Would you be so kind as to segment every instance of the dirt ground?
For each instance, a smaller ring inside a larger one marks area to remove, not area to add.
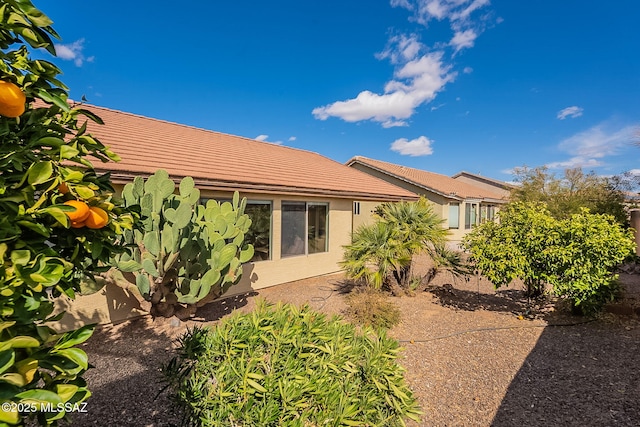
[[[421,426],[639,426],[640,419],[640,273],[621,273],[626,290],[626,298],[595,320],[585,319],[554,309],[552,304],[531,307],[519,288],[496,291],[487,281],[474,277],[467,281],[454,280],[447,273],[437,276],[433,287],[414,296],[390,297],[401,309],[402,322],[389,332],[405,347],[399,362],[407,369],[406,377],[424,412]],[[304,304],[327,313],[341,314],[346,307],[344,298],[349,289],[342,275],[331,275],[282,285],[212,303],[199,310],[195,319],[185,323],[175,320],[142,318],[116,325],[101,327],[84,346],[94,367],[85,376],[93,393],[84,413],[73,414],[73,426],[177,426],[182,421],[159,381],[159,367],[171,357],[175,338],[194,325],[212,324],[235,310],[250,311],[258,298]]]

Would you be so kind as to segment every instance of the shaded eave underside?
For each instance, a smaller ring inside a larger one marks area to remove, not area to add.
[[[332,190],[328,189],[317,189],[304,187],[258,184],[248,182],[226,181],[218,180],[214,181],[204,178],[193,177],[196,185],[200,190],[209,191],[220,191],[227,192],[236,191],[248,193],[297,196],[325,197],[343,199],[370,201],[388,201],[417,200],[420,196],[399,196],[391,194],[373,194],[365,192]],[[95,168],[98,172],[111,172],[111,178],[113,183],[123,185],[129,183],[137,176],[147,178],[152,173],[128,172],[114,171],[110,169]],[[184,176],[170,176],[177,184]]]

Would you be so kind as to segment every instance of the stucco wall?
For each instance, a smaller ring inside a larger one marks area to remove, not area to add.
[[[288,282],[341,271],[338,262],[342,260],[343,251],[342,246],[350,244],[353,218],[352,211],[353,200],[323,198],[319,197],[274,196],[262,194],[241,194],[250,200],[271,201],[272,205],[271,249],[271,259],[245,264],[242,280],[228,291],[225,297]],[[328,252],[288,257],[281,258],[281,209],[282,201],[299,201],[329,203],[328,236]],[[100,291],[91,295],[77,297],[74,301],[61,297],[57,302],[58,309],[67,311],[66,315],[55,327],[59,329],[68,329],[89,323],[108,323],[117,322],[142,314],[136,299],[131,292],[115,286],[107,286]],[[231,198],[231,193],[203,193],[202,198]],[[375,205],[380,204],[375,202],[365,202]]]

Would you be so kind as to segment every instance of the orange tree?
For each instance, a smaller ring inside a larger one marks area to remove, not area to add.
[[[126,209],[113,202],[109,175],[97,175],[89,159],[104,161],[118,160],[117,156],[87,132],[87,121],[101,122],[98,117],[69,102],[67,88],[57,78],[61,71],[50,61],[31,59],[29,50],[44,49],[55,55],[52,38],[59,38],[51,26],[52,22],[28,0],[1,0],[0,5],[0,382],[0,425],[21,425],[31,416],[44,425],[54,424],[91,396],[82,377],[88,366],[87,355],[77,345],[88,339],[93,330],[93,325],[60,334],[48,326],[48,322],[59,320],[61,315],[54,315],[54,298],[61,296],[74,298],[82,280],[104,269],[111,255],[124,250],[118,239],[124,229],[131,229],[136,215],[133,209]]]

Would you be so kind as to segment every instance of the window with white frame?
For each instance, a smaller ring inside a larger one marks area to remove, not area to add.
[[[283,201],[281,207],[282,220],[281,239],[281,245],[282,257],[310,254],[325,252],[328,250],[328,217],[329,207],[328,203],[297,202],[287,201]]]
[[[460,204],[451,202],[449,205],[449,229],[458,229],[459,227],[459,216]]]
[[[479,206],[478,203],[465,203],[465,229],[470,229],[478,223],[478,210]]]

